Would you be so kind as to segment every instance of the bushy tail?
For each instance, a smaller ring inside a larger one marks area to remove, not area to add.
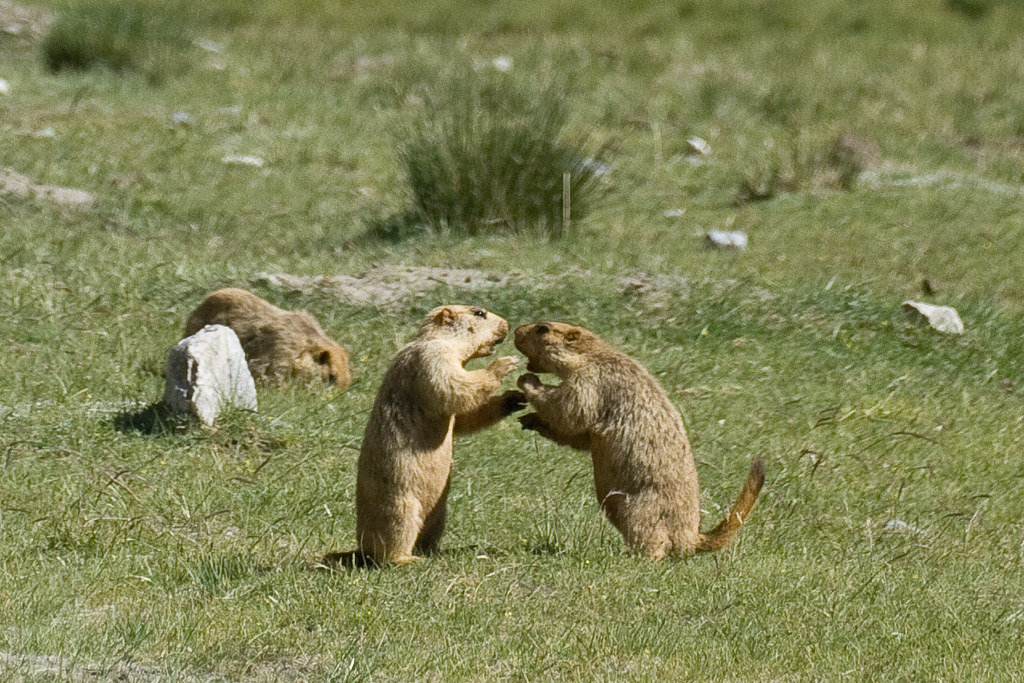
[[[696,553],[717,551],[726,547],[737,534],[753,507],[764,482],[764,473],[763,464],[759,459],[752,462],[747,480],[728,515],[711,531],[702,535],[702,540],[695,549]]]

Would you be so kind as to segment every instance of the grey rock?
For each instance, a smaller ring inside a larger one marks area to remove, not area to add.
[[[910,300],[906,300],[902,305],[904,311],[911,320],[927,324],[937,331],[946,334],[963,334],[965,330],[964,325],[956,309],[948,306],[939,306]]]
[[[209,325],[182,340],[169,352],[165,372],[166,385],[164,399],[165,406],[173,412],[192,414],[206,425],[212,425],[225,407],[231,405],[242,409],[255,411],[257,407],[255,384],[246,363],[244,352],[234,331],[223,325]]]
[[[51,201],[71,208],[84,209],[91,207],[95,199],[91,193],[81,190],[63,187],[37,184],[27,177],[7,168],[0,168],[0,193],[7,193],[18,197],[39,199]]]

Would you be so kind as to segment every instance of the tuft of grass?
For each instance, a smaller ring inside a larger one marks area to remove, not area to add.
[[[181,69],[184,63],[183,53],[191,38],[185,7],[175,3],[156,3],[127,0],[97,1],[67,4],[58,13],[42,45],[42,57],[47,68],[54,72],[70,69],[106,68],[119,72],[133,70],[143,73],[152,80],[159,80]]]
[[[570,111],[564,86],[554,82],[538,87],[495,69],[474,70],[466,68],[441,79],[410,124],[403,130],[398,150],[416,208],[425,223],[436,230],[466,233],[539,231],[557,237],[569,229],[572,221],[585,217],[601,189],[600,178],[607,170],[603,149],[593,149],[585,137],[571,138],[565,133]]]
[[[800,134],[785,136],[781,144],[770,138],[761,149],[755,151],[743,169],[737,192],[736,204],[741,204],[771,199],[781,194],[817,189],[853,190],[862,171],[879,164],[881,158],[877,143],[868,138],[847,132],[833,140],[829,145]]]
[[[946,6],[951,10],[971,19],[978,19],[988,14],[995,3],[990,0],[946,0]]]

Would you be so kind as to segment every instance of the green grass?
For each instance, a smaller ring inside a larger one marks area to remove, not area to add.
[[[85,212],[0,193],[0,678],[55,678],[62,671],[102,680],[651,680],[726,679],[1017,680],[1024,641],[1024,426],[1024,281],[1021,276],[1024,107],[1024,14],[1015,3],[880,2],[646,3],[626,11],[615,4],[520,3],[512,12],[486,3],[308,4],[267,2],[183,5],[186,67],[156,79],[134,70],[47,71],[38,42],[0,33],[0,63],[12,94],[0,98],[0,159],[37,182],[93,191],[98,202]],[[546,318],[579,321],[643,361],[661,380],[687,421],[699,464],[706,526],[718,522],[755,456],[764,458],[768,482],[733,550],[688,561],[653,563],[630,557],[594,501],[589,458],[523,433],[513,419],[457,443],[448,532],[440,555],[408,568],[330,573],[314,568],[323,552],[353,548],[355,461],[370,405],[389,360],[433,305],[451,301],[482,304],[516,324]],[[542,86],[552,76],[572,83],[564,135],[610,143],[606,196],[559,241],[526,234],[432,234],[409,227],[413,205],[394,132],[421,114],[424,100],[454,64],[489,64],[498,56],[512,57],[511,77]],[[260,389],[258,414],[229,414],[217,429],[119,430],[119,416],[137,413],[162,396],[161,368],[190,311],[211,289],[245,286],[283,307],[309,309],[352,354],[356,380],[345,395],[315,384]],[[296,292],[269,285],[258,274],[358,275],[375,265],[467,268],[526,276],[506,286],[446,285],[388,306],[350,302],[318,287]],[[831,144],[846,132],[877,142],[882,158],[850,183],[829,183]],[[905,321],[899,304],[907,296],[957,306],[969,330],[961,337],[939,336]],[[704,251],[699,236],[709,229],[743,229],[751,242],[743,254]],[[744,183],[774,177],[781,179],[765,201],[736,202]],[[223,164],[227,154],[260,155],[263,168]],[[712,153],[695,164],[686,140],[707,139]],[[643,273],[656,290],[630,289],[620,279]]]

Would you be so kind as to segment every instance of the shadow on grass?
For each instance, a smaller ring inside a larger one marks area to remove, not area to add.
[[[396,244],[429,234],[430,230],[418,212],[413,210],[408,210],[381,217],[376,217],[368,220],[366,230],[355,238],[354,242],[359,245],[386,243]]]
[[[497,548],[483,549],[476,545],[467,545],[457,547],[437,549],[432,551],[414,555],[412,560],[404,563],[392,564],[384,564],[378,563],[357,550],[327,553],[318,562],[308,567],[312,571],[372,570],[401,566],[402,564],[415,565],[428,561],[432,558],[457,557],[471,552],[475,558],[480,556],[495,557],[501,553]]]
[[[114,427],[119,431],[126,434],[138,434],[150,436],[156,436],[166,434],[180,434],[186,432],[194,421],[191,416],[172,411],[168,408],[164,402],[160,401],[152,404],[138,411],[127,411],[116,416],[113,421]]]

